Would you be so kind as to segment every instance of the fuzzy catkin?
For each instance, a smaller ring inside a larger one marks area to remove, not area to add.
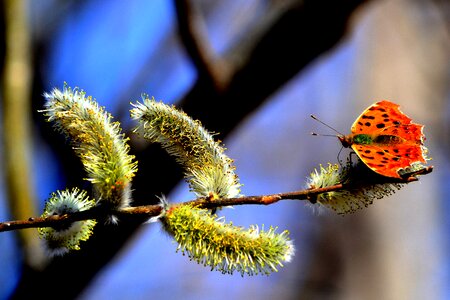
[[[96,220],[84,220],[80,221],[74,222],[62,228],[43,227],[38,229],[39,235],[44,241],[48,254],[52,256],[58,256],[63,255],[72,250],[79,250],[80,241],[85,241],[91,236],[93,228],[96,224]],[[76,188],[71,190],[59,191],[52,193],[51,197],[47,200],[42,217],[46,217],[54,215],[61,215],[73,213],[86,210],[95,206],[95,201],[91,200],[87,197],[87,193]]]
[[[161,219],[166,231],[174,237],[178,244],[178,250],[198,263],[223,273],[230,274],[237,272],[242,275],[255,275],[262,274],[266,275],[278,271],[278,267],[282,267],[284,262],[289,262],[294,254],[294,246],[288,236],[288,230],[276,234],[276,228],[271,227],[266,231],[255,226],[251,226],[248,230],[235,226],[231,223],[225,223],[224,219],[211,214],[208,210],[196,208],[189,205],[178,205],[170,207]]]
[[[80,158],[88,175],[88,179],[93,185],[97,200],[114,208],[120,208],[129,206],[131,199],[130,195],[131,181],[137,169],[137,164],[134,160],[134,156],[128,154],[129,150],[127,139],[121,131],[120,123],[111,121],[113,117],[101,107],[91,97],[87,97],[83,91],[64,86],[63,92],[56,88],[49,93],[43,94],[46,99],[44,114],[50,122],[54,123],[55,128],[66,135],[74,147],[74,150]]]
[[[344,184],[344,188],[334,191],[318,194],[314,201],[325,207],[329,208],[340,214],[345,214],[352,213],[360,209],[367,207],[372,204],[375,199],[380,199],[392,195],[404,185],[403,183],[387,182],[383,177],[376,174],[360,163],[354,164],[348,162],[344,167],[337,164],[330,164],[326,167],[320,166],[319,170],[314,170],[309,177],[308,184],[308,188],[321,188],[333,186],[339,184]]]
[[[214,140],[212,135],[202,126],[200,122],[192,119],[183,112],[161,102],[158,102],[145,96],[143,103],[137,102],[131,112],[132,118],[138,120],[139,124],[135,131],[142,134],[146,138],[152,142],[157,142],[184,167],[185,173],[185,177],[190,186],[191,190],[199,197],[221,198],[228,198],[237,197],[240,193],[240,184],[237,176],[234,172],[233,160],[223,153],[225,149],[219,143]]]

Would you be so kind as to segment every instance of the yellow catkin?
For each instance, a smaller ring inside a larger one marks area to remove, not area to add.
[[[186,179],[188,182],[192,191],[199,197],[224,198],[228,198],[237,197],[240,193],[240,184],[237,176],[234,171],[233,160],[223,153],[225,149],[219,143],[214,140],[212,136],[207,130],[203,128],[200,122],[192,119],[183,112],[161,102],[158,102],[145,96],[143,103],[137,102],[131,112],[132,118],[138,120],[139,124],[135,131],[142,134],[146,138],[152,142],[160,143],[167,151],[171,155],[184,167]]]
[[[88,175],[88,180],[93,184],[97,199],[114,208],[119,208],[129,206],[131,199],[130,195],[131,181],[137,169],[137,164],[134,160],[134,156],[128,154],[129,146],[118,122],[112,122],[112,116],[101,107],[91,97],[87,97],[83,91],[65,86],[62,92],[56,88],[50,93],[45,93],[46,103],[44,113],[57,129],[66,135],[74,146],[74,150],[80,158]]]
[[[211,214],[208,210],[192,207],[188,205],[177,205],[170,208],[161,220],[166,231],[173,236],[178,244],[178,250],[198,263],[223,273],[232,274],[236,272],[245,275],[269,274],[278,271],[277,267],[282,267],[284,262],[290,261],[294,253],[294,247],[288,236],[288,230],[276,234],[276,228],[271,227],[266,231],[255,226],[246,229],[235,226],[231,223],[225,223],[224,219]]]
[[[384,177],[376,174],[360,163],[354,164],[348,162],[344,167],[337,164],[330,164],[326,167],[320,165],[320,168],[315,170],[311,174],[308,181],[308,188],[321,188],[333,186],[339,184],[344,184],[345,188],[334,191],[318,194],[314,201],[323,206],[331,209],[340,214],[348,214],[371,205],[375,199],[380,199],[393,194],[405,184],[392,182],[387,182]]]
[[[49,255],[62,255],[72,250],[79,250],[80,241],[85,241],[91,236],[93,228],[96,224],[96,220],[84,220],[75,222],[62,228],[43,227],[38,229],[40,236],[45,242],[46,249]],[[63,215],[86,210],[95,206],[95,201],[91,200],[87,197],[87,193],[76,188],[71,190],[59,191],[52,194],[46,203],[42,217],[46,217],[54,215]]]

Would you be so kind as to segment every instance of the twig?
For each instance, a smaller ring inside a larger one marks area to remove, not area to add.
[[[113,211],[106,210],[101,207],[97,207],[84,211],[62,215],[55,215],[47,217],[32,217],[26,220],[20,220],[4,222],[0,222],[0,232],[29,228],[60,226],[64,223],[70,223],[83,220],[92,219],[101,219],[112,213],[119,218],[132,215],[146,217],[146,218],[155,217],[161,214],[162,210],[161,205],[144,205],[146,206],[129,207]],[[189,204],[198,207],[211,209],[225,206],[254,204],[263,205],[269,205],[277,202],[281,200],[307,200],[314,195],[321,193],[338,190],[343,188],[343,184],[339,184],[330,187],[313,189],[309,189],[292,192],[268,195],[250,196],[212,200],[207,198],[201,198],[180,204],[183,205]]]
[[[65,224],[83,220],[94,219],[102,219],[109,215],[114,215],[119,218],[129,216],[143,217],[147,218],[156,217],[160,215],[162,211],[162,205],[147,205],[143,206],[129,207],[116,210],[107,210],[100,206],[84,211],[62,215],[55,215],[47,217],[32,217],[26,220],[20,220],[4,222],[0,222],[0,232],[29,228],[48,227],[60,226]],[[246,196],[234,198],[213,199],[207,198],[200,198],[179,204],[182,205],[190,205],[202,208],[212,209],[225,206],[246,205],[268,205],[273,204],[281,200],[307,200],[314,203],[315,196],[319,194],[354,187],[347,184],[337,184],[332,186],[320,188],[312,188],[291,192],[254,196]],[[395,179],[388,179],[393,182],[404,183],[414,182],[418,180],[417,175],[424,175],[432,172],[434,166],[429,166],[413,173],[401,180]]]

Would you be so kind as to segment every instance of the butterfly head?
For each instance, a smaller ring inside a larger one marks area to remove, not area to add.
[[[352,135],[337,135],[337,137],[341,143],[344,148],[349,148],[353,143],[353,139]]]

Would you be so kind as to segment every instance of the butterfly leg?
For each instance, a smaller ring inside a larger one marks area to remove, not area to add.
[[[338,153],[337,156],[337,160],[341,168],[345,167],[344,166],[344,163],[343,162],[340,158],[340,155],[344,147],[341,147],[341,148]]]
[[[355,152],[353,151],[352,150],[349,154],[349,159],[348,157],[349,163],[349,164],[353,164],[352,157],[353,156],[357,157],[356,158],[355,163],[358,162],[359,158]]]

